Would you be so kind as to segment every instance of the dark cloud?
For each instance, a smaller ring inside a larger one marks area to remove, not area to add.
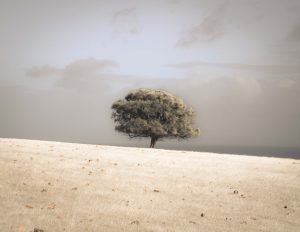
[[[101,88],[98,93],[95,91],[91,93],[87,92],[83,94],[74,89],[70,89],[54,88],[41,90],[36,88],[22,86],[0,86],[0,105],[1,109],[0,132],[0,137],[10,137],[32,139],[39,139],[72,142],[97,143],[104,144],[115,141],[114,132],[109,113],[110,109],[111,97],[107,98],[105,88]]]
[[[300,116],[300,107],[298,103],[300,96],[300,80],[296,78],[272,78],[226,77],[209,77],[196,74],[188,78],[167,80],[114,75],[112,74],[104,81],[97,82],[96,87],[83,92],[75,88],[53,88],[45,90],[40,90],[36,88],[18,86],[1,86],[0,95],[1,120],[0,125],[1,137],[18,137],[92,143],[139,145],[147,145],[148,141],[144,143],[138,140],[128,141],[126,137],[114,132],[114,126],[110,116],[111,112],[110,107],[114,101],[125,96],[129,90],[142,87],[163,89],[171,92],[181,97],[197,111],[196,125],[200,128],[202,133],[199,138],[191,140],[185,144],[203,146],[212,145],[235,146],[295,147],[299,145],[300,129],[298,121]],[[177,140],[164,145],[171,147],[178,145]]]
[[[202,132],[202,135],[196,143],[204,145],[265,146],[299,146],[297,141],[300,136],[300,126],[297,122],[300,115],[300,107],[296,99],[300,99],[300,80],[296,78],[257,78],[235,77],[208,77],[196,75],[192,77],[180,80],[174,80],[173,82],[164,84],[164,88],[169,90],[181,96],[197,110],[197,121]]]
[[[300,40],[300,23],[298,23],[291,31],[288,36],[288,40],[292,41],[290,42],[295,42],[299,44]]]
[[[32,139],[39,139],[72,142],[102,144],[110,144],[114,145],[119,144],[128,145],[128,138],[119,134],[114,131],[114,125],[111,119],[111,106],[112,102],[124,97],[127,92],[133,88],[137,88],[141,86],[148,87],[154,87],[152,83],[159,83],[159,80],[148,79],[143,79],[136,77],[109,74],[105,74],[99,81],[93,82],[94,88],[90,85],[78,86],[79,82],[75,81],[68,82],[68,88],[62,87],[52,86],[52,88],[43,89],[26,85],[8,85],[0,82],[0,112],[1,116],[0,125],[0,137],[8,137]],[[95,62],[79,61],[71,64],[65,68],[66,74],[60,78],[71,77],[71,73],[76,70],[84,75],[88,73],[93,76],[97,69],[98,65],[90,65]],[[69,86],[75,86],[76,83],[76,88],[70,88]],[[133,144],[138,145],[137,140]]]

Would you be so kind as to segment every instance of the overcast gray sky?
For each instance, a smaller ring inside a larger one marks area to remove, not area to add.
[[[123,97],[131,89],[145,87],[164,89],[182,97],[188,104],[195,108],[197,115],[196,124],[202,132],[201,137],[188,141],[190,145],[292,147],[299,147],[300,137],[300,1],[296,0],[133,0],[46,1],[30,0],[25,1],[9,0],[0,0],[0,137],[11,137],[105,144],[142,145],[146,142],[137,140],[127,141],[126,137],[116,133],[110,115],[110,106],[113,101]],[[169,147],[178,145],[178,141],[167,143]]]

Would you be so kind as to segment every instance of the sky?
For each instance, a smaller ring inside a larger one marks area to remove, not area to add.
[[[187,141],[167,140],[157,145],[169,148],[185,148],[189,146],[203,147],[208,146],[291,148],[300,148],[300,2],[296,0],[131,0],[46,1],[30,0],[25,1],[9,0],[0,0],[0,137],[6,137],[131,146],[148,146],[148,140],[129,140],[126,136],[115,133],[110,107],[113,102],[125,96],[130,90],[140,88],[153,88],[165,90],[183,98],[187,104],[196,110],[195,126],[200,128],[201,137]]]

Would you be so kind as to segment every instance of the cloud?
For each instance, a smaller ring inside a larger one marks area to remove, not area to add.
[[[299,13],[298,13],[296,23],[294,22],[288,29],[286,34],[280,43],[277,49],[280,50],[275,53],[274,52],[274,56],[279,56],[283,58],[285,62],[294,64],[300,67],[300,23],[298,23],[299,19]],[[298,12],[299,12],[300,7],[299,9],[298,7]]]
[[[113,17],[113,21],[117,21],[121,18],[125,17],[125,18],[129,16],[130,18],[131,16],[136,14],[136,8],[126,8],[128,9],[123,9],[114,13]]]
[[[299,117],[300,113],[300,106],[298,102],[300,98],[300,79],[288,77],[284,78],[262,78],[239,76],[228,76],[224,77],[216,76],[208,77],[204,75],[195,74],[183,79],[157,79],[105,74],[105,69],[100,69],[100,77],[97,76],[98,65],[94,65],[94,61],[81,60],[67,66],[64,77],[68,76],[67,88],[54,88],[43,90],[36,88],[17,86],[4,87],[0,85],[0,107],[2,117],[0,123],[0,136],[7,137],[17,137],[90,143],[113,144],[120,144],[137,146],[148,143],[135,140],[128,143],[127,138],[114,132],[113,123],[110,117],[111,112],[110,107],[114,101],[124,97],[129,90],[144,87],[162,89],[169,91],[183,98],[187,104],[193,107],[197,113],[196,124],[202,130],[202,135],[197,139],[193,139],[186,143],[186,148],[190,145],[205,146],[213,145],[234,146],[297,147],[299,143],[300,131]],[[72,79],[75,69],[84,76],[87,72],[92,79],[88,86],[82,86],[80,81]],[[171,147],[182,145],[176,141],[168,143],[161,143],[160,146],[165,144]],[[89,91],[77,91],[79,87]],[[101,78],[96,81],[92,78]]]
[[[103,59],[87,58],[83,59],[77,60],[69,64],[62,68],[57,68],[53,66],[47,65],[40,66],[36,66],[30,69],[25,75],[29,77],[39,78],[43,79],[53,77],[53,76],[57,77],[55,80],[57,86],[65,88],[72,88],[85,89],[96,88],[103,85],[106,81],[104,76],[110,74],[112,69],[119,65],[113,60]]]
[[[299,43],[300,41],[300,23],[298,23],[298,24],[294,26],[290,33],[288,35],[288,39],[289,41]]]
[[[176,46],[189,46],[195,44],[199,42],[210,42],[221,38],[224,32],[224,26],[222,22],[224,7],[224,5],[221,5],[210,13],[208,16],[203,19],[201,23],[187,30],[184,34],[177,42]]]
[[[101,81],[104,82],[103,78],[103,74],[110,73],[111,68],[117,67],[117,62],[110,60],[98,60],[93,58],[84,59],[78,60],[72,63],[67,65],[63,70],[61,79],[58,84],[63,87],[70,88],[86,88],[84,87],[93,88],[99,86]]]
[[[27,77],[38,78],[45,78],[57,75],[61,73],[61,70],[58,68],[48,65],[45,65],[41,66],[36,66],[28,70],[26,74]]]
[[[111,97],[107,99],[106,90],[100,87],[99,91],[92,94],[79,92],[61,88],[53,88],[44,90],[22,86],[0,86],[0,108],[1,113],[0,128],[0,136],[7,137],[50,140],[72,142],[96,143],[107,144],[114,141],[114,132],[113,125],[110,119],[110,105],[112,101]]]
[[[249,146],[298,147],[297,139],[300,135],[300,127],[298,121],[300,113],[300,107],[297,99],[300,99],[300,80],[296,78],[273,78],[233,77],[208,77],[199,75],[195,75],[188,78],[160,84],[163,88],[172,92],[181,97],[197,111],[197,124],[201,129],[202,135],[197,142],[198,144],[209,145],[242,146]]]
[[[182,33],[176,43],[176,47],[187,47],[203,43],[218,42],[224,46],[233,42],[238,45],[242,43],[245,48],[252,47],[259,52],[270,49],[271,51],[277,50],[280,43],[287,35],[290,29],[296,26],[288,36],[293,40],[299,40],[299,26],[295,25],[299,23],[299,2],[294,0],[287,1],[273,0],[258,1],[218,0],[216,1],[198,1],[198,5],[194,8],[199,8],[198,13],[199,17],[192,16],[182,19],[188,27]]]
[[[109,74],[105,73],[104,69],[100,69],[99,79],[94,80],[96,74],[99,67],[114,67],[115,63],[106,61],[99,64],[94,60],[87,59],[74,62],[64,68],[65,74],[60,78],[70,77],[62,88],[51,87],[47,89],[21,85],[8,85],[0,82],[0,112],[1,116],[0,125],[0,137],[8,137],[32,139],[54,140],[58,141],[88,143],[101,144],[119,144],[128,145],[128,137],[117,134],[114,130],[114,125],[111,119],[111,104],[120,98],[123,98],[128,91],[141,86],[148,87],[154,87],[154,83],[159,83],[159,79],[142,79],[138,77]],[[92,78],[91,84],[82,84],[77,80],[77,76],[73,79],[73,73],[77,71],[83,75]]]
[[[199,62],[183,62],[185,63],[169,64],[166,66],[169,67],[181,69],[184,69],[207,67],[223,68],[230,69],[238,70],[251,71],[260,71],[287,73],[300,73],[300,67],[295,65],[279,65],[281,64],[275,65],[261,65],[251,64],[231,63],[219,63]]]
[[[114,30],[114,34],[121,36],[133,35],[137,34],[141,32],[141,28],[136,8],[127,8],[129,9],[124,9],[117,12],[113,15],[112,20]]]

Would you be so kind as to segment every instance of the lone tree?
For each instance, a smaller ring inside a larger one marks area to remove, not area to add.
[[[186,106],[182,99],[165,91],[148,89],[137,89],[139,90],[132,91],[128,93],[124,100],[119,100],[113,103],[112,108],[113,111],[112,116],[116,124],[115,129],[120,132],[129,135],[130,138],[139,137],[150,137],[151,139],[150,147],[153,149],[157,141],[163,138],[172,138],[185,139],[199,135],[199,129],[192,128],[194,112],[192,108]]]

